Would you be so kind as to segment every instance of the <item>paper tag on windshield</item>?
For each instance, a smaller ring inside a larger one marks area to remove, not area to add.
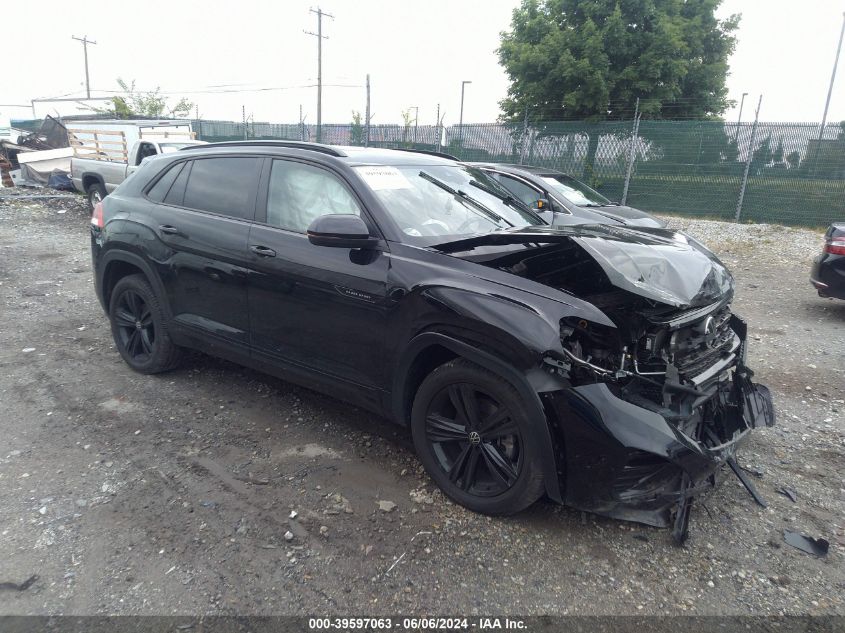
[[[411,189],[411,184],[407,179],[397,168],[389,166],[367,166],[355,168],[370,188],[374,190],[405,189]]]

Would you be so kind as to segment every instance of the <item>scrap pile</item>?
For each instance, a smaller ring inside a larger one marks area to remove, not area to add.
[[[70,170],[70,161],[73,151],[69,145],[67,129],[60,121],[48,115],[43,121],[38,131],[18,136],[17,141],[0,140],[0,175],[3,187],[20,186],[50,187],[56,189],[73,190],[69,176]]]

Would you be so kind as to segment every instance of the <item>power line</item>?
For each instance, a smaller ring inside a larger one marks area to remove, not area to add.
[[[277,86],[243,89],[227,89],[217,90],[195,89],[173,90],[164,91],[146,90],[137,90],[137,92],[158,92],[158,94],[165,96],[170,96],[190,94],[222,94],[252,92],[279,91],[302,89],[317,87],[317,84],[301,84],[303,85],[283,86]],[[323,87],[349,88],[360,88],[365,87],[364,84],[325,84],[324,82]],[[95,92],[111,94],[130,94],[130,91],[120,90],[95,89]],[[69,93],[61,96],[70,96],[74,93]],[[77,98],[82,99],[86,97],[81,96]]]

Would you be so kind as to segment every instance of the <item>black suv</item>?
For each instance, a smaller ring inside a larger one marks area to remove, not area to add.
[[[745,365],[746,325],[728,310],[734,287],[730,274],[714,255],[686,235],[668,230],[601,225],[550,227],[481,170],[436,155],[287,142],[243,142],[196,146],[149,161],[94,209],[91,239],[97,295],[109,316],[117,349],[131,368],[146,374],[174,368],[184,347],[201,350],[325,392],[388,417],[410,429],[418,455],[431,477],[454,500],[480,513],[515,513],[543,496],[592,512],[675,528],[679,539],[685,534],[691,499],[710,486],[753,426],[774,423],[770,397]]]

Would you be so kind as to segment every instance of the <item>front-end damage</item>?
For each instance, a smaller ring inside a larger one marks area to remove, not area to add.
[[[702,316],[699,310],[673,322],[644,318],[640,329],[628,332],[629,338],[616,337],[616,347],[590,347],[584,331],[592,329],[591,323],[562,324],[563,354],[550,353],[543,361],[570,384],[569,388],[544,394],[548,414],[564,437],[566,501],[576,507],[609,516],[665,527],[672,525],[674,538],[681,543],[686,537],[691,499],[714,487],[726,463],[739,475],[735,455],[752,428],[774,424],[774,413],[768,389],[752,381],[753,374],[745,364],[745,322],[729,313],[727,305],[716,306]],[[743,480],[754,496],[758,498],[749,481]],[[640,321],[633,314],[626,322]]]
[[[556,377],[561,388],[541,393],[548,417],[559,436],[561,486],[566,504],[594,513],[673,529],[673,537],[680,543],[686,538],[691,503],[695,497],[713,488],[727,464],[759,500],[749,481],[743,478],[734,457],[753,427],[774,425],[774,411],[768,389],[753,382],[753,373],[746,365],[747,324],[729,309],[734,287],[730,274],[713,254],[683,234],[662,230],[649,231],[595,227],[576,227],[559,232],[532,232],[532,242],[524,231],[469,246],[460,257],[517,275],[578,297],[601,309],[615,327],[596,323],[575,313],[560,320],[560,345],[541,354],[545,370]]]

